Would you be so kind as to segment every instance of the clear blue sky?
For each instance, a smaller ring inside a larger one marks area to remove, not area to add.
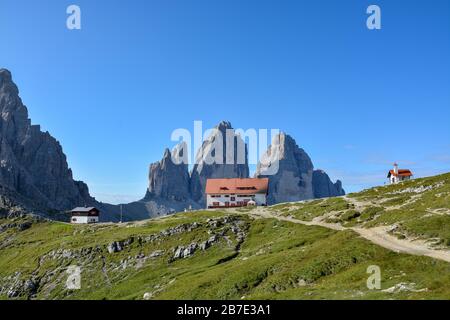
[[[145,193],[149,163],[159,160],[165,147],[171,147],[170,134],[176,128],[192,128],[194,120],[202,120],[207,128],[226,118],[237,128],[279,128],[293,136],[312,158],[316,168],[325,169],[333,179],[340,178],[349,192],[384,183],[385,174],[395,160],[420,176],[450,171],[450,0],[370,0],[289,1],[261,0],[147,0],[138,1],[72,0],[0,0],[0,67],[11,69],[33,123],[39,124],[61,142],[75,177],[88,183],[92,194],[100,200],[111,202],[129,201],[142,197]],[[371,4],[380,5],[382,12],[382,30],[370,32],[366,27],[366,8]],[[66,27],[66,8],[71,4],[80,5],[82,13],[82,30],[69,31]]]

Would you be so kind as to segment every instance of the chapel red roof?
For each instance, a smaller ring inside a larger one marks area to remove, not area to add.
[[[388,176],[389,178],[391,175],[395,176],[399,176],[406,177],[411,176],[413,175],[411,171],[408,169],[399,169],[398,172],[398,174],[395,173],[394,170],[390,170]]]

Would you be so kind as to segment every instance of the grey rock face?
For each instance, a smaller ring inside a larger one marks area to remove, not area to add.
[[[183,254],[183,258],[186,258],[190,256],[194,253],[198,246],[196,242],[192,243],[184,249]]]
[[[23,104],[19,96],[19,90],[12,80],[11,74],[8,70],[0,69],[0,184],[12,191],[28,199],[37,208],[64,210],[81,205],[92,205],[96,202],[89,194],[86,184],[80,181],[74,181],[71,170],[68,166],[61,144],[47,132],[41,132],[39,125],[31,125],[27,109]]]
[[[187,151],[186,143],[183,143],[176,146],[171,153],[168,148],[166,149],[162,160],[150,165],[149,176],[149,180],[148,197],[158,197],[170,200],[183,201],[190,199],[190,193],[189,186],[190,180],[188,168]]]
[[[127,247],[131,245],[134,241],[134,237],[131,237],[127,239],[122,241],[114,241],[107,245],[106,248],[107,250],[110,254],[113,253],[119,252],[123,250]]]
[[[345,195],[345,191],[343,190],[341,181],[337,179],[336,183],[333,183],[327,174],[322,170],[315,170],[313,173],[313,181],[314,198],[324,198],[329,197],[340,196]]]
[[[269,190],[268,203],[271,204],[304,200],[314,198],[314,193],[312,184],[313,172],[313,165],[309,157],[304,150],[298,147],[294,139],[285,133],[281,133],[274,137],[271,144],[258,165],[255,177],[269,177]]]
[[[164,254],[164,250],[157,250],[153,252],[148,256],[151,258],[156,258],[162,256]]]
[[[174,253],[172,259],[172,261],[179,259],[186,258],[192,255],[194,252],[196,248],[196,247],[195,243],[194,243],[185,248],[184,246],[179,246],[174,249]]]
[[[249,178],[248,155],[247,148],[245,143],[240,136],[235,133],[230,122],[222,121],[215,129],[211,134],[203,143],[197,154],[195,163],[191,175],[191,185],[190,189],[192,199],[204,206],[205,198],[206,179],[210,178]]]
[[[113,253],[119,252],[123,250],[122,243],[117,241],[114,241],[107,246],[107,250],[110,254]]]

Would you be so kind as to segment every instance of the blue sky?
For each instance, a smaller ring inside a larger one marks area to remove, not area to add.
[[[88,183],[92,194],[100,200],[117,203],[139,199],[145,194],[149,163],[159,160],[165,147],[171,147],[170,135],[175,128],[193,129],[193,120],[202,120],[205,127],[211,127],[221,120],[229,120],[237,128],[279,128],[293,136],[312,158],[316,168],[324,169],[335,179],[342,179],[346,190],[353,191],[384,183],[385,174],[395,160],[421,177],[450,170],[450,0],[396,0],[291,1],[259,0],[133,0],[129,1],[49,0],[0,0],[0,66],[11,70],[33,123],[41,125],[61,142],[75,177]],[[380,5],[382,12],[382,30],[371,31],[366,28],[366,8],[371,4]],[[66,29],[66,8],[71,4],[79,5],[82,13],[82,30]]]

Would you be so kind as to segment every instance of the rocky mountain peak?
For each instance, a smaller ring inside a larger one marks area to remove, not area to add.
[[[232,128],[231,122],[223,120],[217,125],[215,126],[217,127],[214,127],[222,132],[224,132],[228,129],[233,129],[233,126]]]
[[[12,82],[12,75],[10,71],[6,69],[2,68],[0,68],[0,87],[1,85],[2,87],[3,83]]]
[[[263,155],[257,169],[257,175],[274,175],[278,174],[280,170],[305,173],[311,171],[313,167],[312,161],[306,152],[298,146],[295,140],[289,135],[283,132],[273,137],[271,144],[268,149]]]
[[[210,136],[205,140],[197,154],[195,163],[191,175],[191,194],[193,200],[203,204],[205,200],[204,192],[206,184],[206,180],[210,178],[246,178],[249,176],[248,155],[246,144],[239,135],[235,134],[231,123],[227,121],[221,121],[215,128],[218,130],[212,132]]]
[[[180,143],[171,151],[168,149],[165,150],[162,160],[151,164],[149,171],[149,185],[146,197],[147,199],[162,198],[160,199],[179,201],[186,201],[190,199],[189,188],[189,180],[190,180],[187,162],[184,162],[183,156],[185,143]]]
[[[171,152],[169,148],[167,148],[164,150],[163,159],[164,160],[171,159]]]
[[[1,116],[4,121],[8,121],[15,117],[17,121],[22,122],[28,122],[28,114],[27,109],[23,105],[21,100],[19,96],[19,91],[17,87],[12,80],[11,74],[8,70],[4,69],[0,69],[0,108]],[[13,125],[12,123],[9,125]]]
[[[33,125],[28,117],[28,111],[19,96],[19,91],[13,80],[10,72],[5,69],[0,69],[0,170],[0,184],[32,202],[40,208],[59,210],[65,210],[78,205],[92,204],[95,200],[89,196],[86,184],[73,180],[72,173],[67,164],[66,158],[58,141],[47,132],[41,132],[39,126]]]
[[[1,86],[6,82],[11,82],[12,80],[12,76],[10,71],[6,69],[2,68],[0,68],[0,86]]]
[[[258,177],[269,177],[269,193],[268,202],[271,204],[334,196],[339,196],[345,194],[340,180],[333,184],[327,174],[321,170],[314,171],[313,163],[307,153],[297,145],[296,141],[288,134],[282,132],[273,138],[272,142],[265,154],[262,157],[255,174]]]

